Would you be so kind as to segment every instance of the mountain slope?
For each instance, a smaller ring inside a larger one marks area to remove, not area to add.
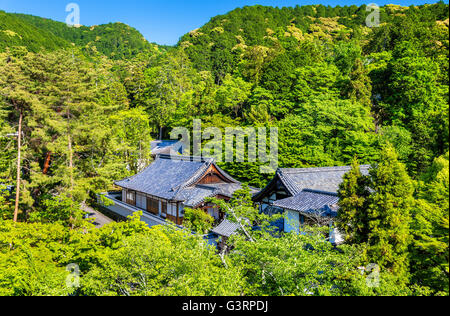
[[[271,59],[281,53],[287,52],[294,55],[306,51],[300,46],[307,41],[322,46],[332,46],[340,42],[346,43],[354,41],[364,44],[364,39],[372,32],[376,32],[378,28],[369,29],[366,25],[366,19],[369,13],[366,5],[337,7],[318,5],[276,8],[257,5],[249,7],[238,8],[224,15],[216,16],[203,26],[184,35],[179,41],[178,46],[183,47],[197,69],[210,71],[216,76],[216,82],[220,82],[223,74],[233,72],[237,67],[240,60],[245,56],[247,60],[257,55],[261,58]],[[392,24],[398,17],[406,16],[415,23],[423,23],[427,22],[431,24],[448,19],[448,5],[441,2],[433,5],[403,7],[392,5],[381,7],[380,25]],[[401,37],[394,34],[389,40]]]
[[[1,17],[0,21],[0,50],[5,50],[6,47],[21,46],[25,46],[31,51],[36,52],[42,50],[54,50],[67,47],[74,45],[84,49],[88,48],[91,50],[95,47],[96,51],[113,59],[130,59],[143,52],[153,53],[159,51],[159,46],[148,42],[139,31],[123,23],[113,23],[91,27],[83,26],[77,28],[73,27],[69,27],[64,23],[31,15],[6,13],[0,10]]]
[[[45,30],[39,28],[11,14],[9,14],[3,11],[0,11],[0,51],[4,51],[7,47],[24,46],[34,53],[43,50],[54,50],[60,48],[68,47],[71,44],[63,39]]]
[[[128,59],[134,57],[140,52],[156,50],[158,46],[148,42],[139,31],[123,23],[110,23],[105,25],[93,26],[92,27],[82,26],[78,28],[73,27],[69,27],[64,23],[29,15],[21,14],[14,14],[15,16],[28,23],[53,34],[63,39],[80,47],[93,46],[101,53],[113,59]]]

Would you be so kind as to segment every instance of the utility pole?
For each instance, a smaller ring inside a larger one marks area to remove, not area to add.
[[[17,177],[16,194],[15,207],[14,218],[14,222],[17,222],[18,218],[19,206],[20,191],[21,177],[21,148],[22,128],[22,124],[23,114],[20,110],[19,125],[17,138],[18,140],[18,148],[17,169]]]

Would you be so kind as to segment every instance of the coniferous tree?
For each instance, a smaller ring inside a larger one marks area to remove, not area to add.
[[[436,159],[428,172],[423,178],[418,190],[418,199],[413,210],[413,217],[412,228],[414,240],[411,246],[412,259],[411,257],[413,280],[418,283],[444,293],[449,293],[449,153]]]
[[[346,241],[350,243],[362,243],[367,242],[369,233],[369,219],[367,207],[367,198],[369,197],[370,193],[368,189],[368,177],[362,174],[358,162],[356,158],[353,161],[351,171],[346,174],[338,192],[340,200],[339,205],[338,221],[337,222],[338,227],[345,235]]]
[[[369,220],[368,247],[366,254],[368,263],[377,263],[382,268],[392,272],[400,278],[406,280],[408,276],[409,261],[408,254],[408,247],[411,241],[410,225],[411,223],[411,211],[414,201],[413,196],[414,188],[413,183],[408,174],[405,165],[398,161],[398,156],[391,144],[386,144],[382,151],[379,164],[369,172],[371,178],[370,185],[371,193],[367,200],[367,209]]]
[[[22,55],[27,55],[26,51],[19,49],[12,52],[8,52],[0,55],[0,111],[9,111],[9,117],[7,118],[16,132],[17,145],[16,156],[16,194],[14,216],[14,221],[18,220],[21,205],[28,207],[32,202],[27,198],[28,194],[25,188],[25,182],[23,181],[22,168],[23,170],[22,159],[27,146],[24,143],[24,131],[26,127],[33,125],[33,120],[30,114],[35,110],[41,109],[42,105],[34,94],[31,85],[31,79],[26,70],[26,65],[22,59]]]

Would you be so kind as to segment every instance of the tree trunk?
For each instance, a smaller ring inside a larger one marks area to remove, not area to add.
[[[73,173],[73,159],[72,142],[70,134],[68,134],[68,147],[69,163],[70,183],[70,191],[69,196],[72,201],[71,203],[71,207],[72,209],[73,201],[73,196],[74,182]],[[73,214],[71,214],[70,217],[69,221],[70,221],[72,231],[74,228],[74,221]]]
[[[46,157],[44,165],[43,174],[46,175],[47,175],[47,174],[49,170],[51,159],[51,154],[53,153],[49,152],[46,155]]]
[[[23,116],[22,111],[20,111],[19,124],[17,139],[18,139],[18,148],[17,169],[17,173],[16,194],[15,206],[14,217],[14,222],[17,222],[18,218],[19,206],[20,193],[21,177],[21,148],[22,128],[22,124]]]
[[[72,142],[71,137],[72,136],[68,135],[68,146],[69,166],[70,180],[70,184],[71,188],[70,189],[70,194],[72,198],[72,193],[74,188],[73,169],[73,159]]]

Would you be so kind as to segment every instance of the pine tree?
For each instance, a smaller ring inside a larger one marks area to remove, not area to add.
[[[20,55],[27,55],[27,52],[19,49],[14,52],[8,52],[0,55],[0,112],[7,111],[11,113],[8,119],[11,125],[13,125],[15,130],[17,129],[16,135],[17,139],[16,164],[16,194],[14,216],[14,221],[17,222],[19,216],[20,208],[22,202],[31,202],[27,199],[21,200],[21,194],[27,197],[28,193],[24,194],[20,190],[25,189],[22,177],[22,160],[24,152],[24,144],[23,131],[27,125],[32,125],[29,116],[33,109],[40,108],[39,102],[33,93],[30,84],[30,78],[26,71],[26,67]]]

